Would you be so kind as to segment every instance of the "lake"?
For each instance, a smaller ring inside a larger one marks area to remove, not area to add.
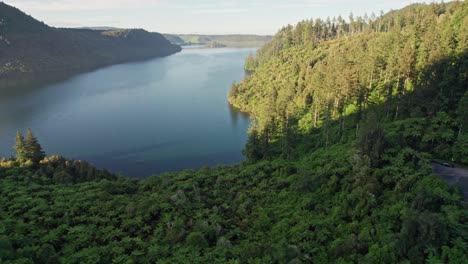
[[[231,108],[227,101],[227,94],[233,81],[241,81],[245,74],[243,68],[244,60],[253,49],[204,49],[190,48],[171,56],[143,62],[117,65],[80,75],[59,83],[36,88],[31,92],[21,96],[1,98],[0,105],[0,156],[8,157],[14,153],[12,148],[16,131],[26,132],[26,128],[31,128],[48,155],[59,154],[67,158],[86,160],[100,168],[105,168],[116,173],[120,172],[131,177],[143,177],[162,172],[196,168],[221,164],[232,164],[243,160],[242,151],[247,139],[247,132],[250,122],[248,116]]]

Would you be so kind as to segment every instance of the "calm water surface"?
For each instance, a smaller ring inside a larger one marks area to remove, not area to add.
[[[81,75],[60,83],[41,88],[20,97],[0,98],[0,156],[10,156],[13,152],[14,138],[16,131],[24,131],[30,126],[48,155],[57,153],[69,158],[87,160],[99,167],[131,176],[143,177],[159,172],[180,170],[186,168],[197,168],[208,165],[239,163],[243,158],[241,153],[247,138],[247,130],[250,123],[249,118],[233,109],[228,105],[226,96],[233,81],[240,81],[244,76],[243,65],[245,57],[254,49],[184,49],[181,53],[168,57],[144,62],[118,65]]]

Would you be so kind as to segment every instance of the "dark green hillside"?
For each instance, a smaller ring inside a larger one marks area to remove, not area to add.
[[[229,99],[233,104],[251,113],[254,122],[245,151],[246,161],[241,164],[159,175],[140,180],[116,177],[81,164],[56,157],[38,160],[43,154],[33,137],[17,138],[18,158],[0,162],[0,263],[347,263],[465,263],[468,258],[468,209],[459,187],[449,185],[433,173],[430,163],[433,159],[447,160],[458,165],[468,165],[468,90],[467,2],[459,3],[416,5],[372,19],[356,18],[357,22],[325,25],[314,20],[314,26],[305,22],[280,33],[249,62],[254,62],[253,74],[232,88]]]
[[[170,44],[160,33],[150,33],[141,29],[129,30],[122,30],[100,31],[85,29],[66,29],[49,27],[13,7],[0,2],[0,79],[3,87],[16,84],[17,80],[32,79],[46,75],[64,75],[93,69],[107,65],[169,55],[180,51],[180,47]]]
[[[31,33],[36,32],[41,32],[52,29],[42,22],[39,21],[30,16],[25,14],[19,10],[0,1],[0,11],[1,31],[2,35],[5,34],[23,33],[27,32]]]

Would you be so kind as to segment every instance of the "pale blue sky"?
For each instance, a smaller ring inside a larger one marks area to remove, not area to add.
[[[346,18],[351,11],[356,15],[375,12],[377,14],[382,10],[386,12],[392,9],[398,9],[412,3],[424,1],[412,0],[291,0],[286,1],[274,0],[119,0],[4,0],[5,3],[15,6],[36,18],[52,26],[65,27],[98,26],[110,26],[128,28],[142,28],[152,31],[171,33],[231,34],[236,33],[263,34],[273,34],[284,25],[293,24],[301,20],[311,18],[324,18],[341,14]]]

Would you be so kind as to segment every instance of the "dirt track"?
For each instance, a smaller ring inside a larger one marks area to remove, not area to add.
[[[458,185],[462,189],[464,196],[466,202],[468,199],[468,169],[460,168],[455,168],[447,167],[437,163],[431,163],[433,170],[434,174],[438,175],[448,183],[452,185]]]

